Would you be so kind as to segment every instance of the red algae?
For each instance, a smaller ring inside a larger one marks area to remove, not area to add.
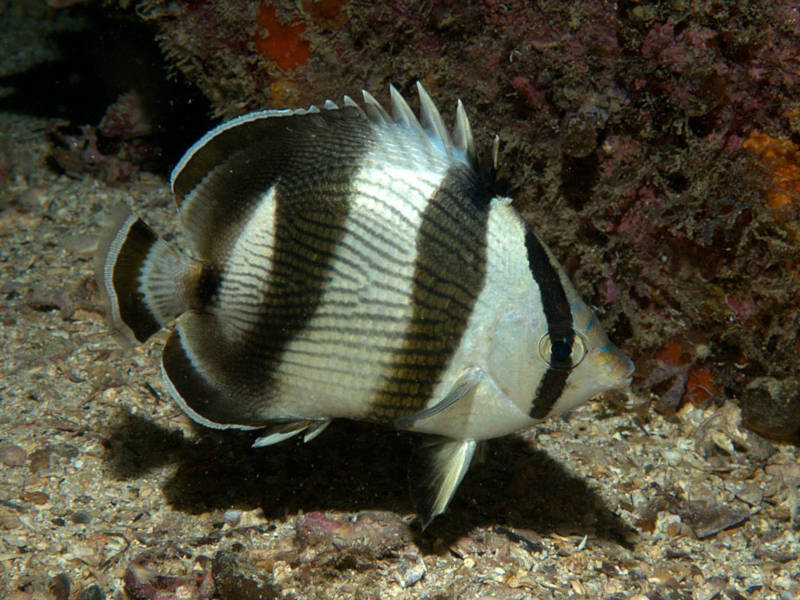
[[[306,24],[299,22],[291,22],[284,25],[278,20],[275,7],[268,4],[261,4],[259,7],[256,22],[266,30],[266,35],[257,34],[254,39],[255,48],[266,58],[272,61],[280,68],[287,71],[291,71],[305,64],[312,54],[310,42],[300,37],[306,28]]]

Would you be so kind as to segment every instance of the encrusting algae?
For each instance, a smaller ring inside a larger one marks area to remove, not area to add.
[[[258,9],[256,21],[266,32],[255,34],[254,43],[257,50],[266,58],[272,61],[282,70],[293,70],[305,64],[312,54],[310,42],[302,37],[302,33],[306,30],[306,25],[301,22],[291,22],[284,24],[279,21],[274,6],[267,4],[261,4]]]
[[[754,154],[767,170],[772,179],[773,186],[768,192],[768,204],[773,209],[778,209],[794,202],[800,206],[800,150],[797,145],[788,139],[771,136],[755,129],[743,143],[743,147]]]

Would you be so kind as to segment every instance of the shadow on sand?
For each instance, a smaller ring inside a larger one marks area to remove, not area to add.
[[[415,510],[408,491],[408,469],[414,436],[371,425],[345,421],[337,422],[307,445],[296,439],[258,450],[250,447],[258,433],[218,432],[198,428],[199,438],[193,441],[141,418],[125,414],[111,433],[111,448],[107,457],[117,477],[131,480],[158,466],[174,463],[176,470],[162,488],[172,508],[193,514],[213,510],[262,508],[267,518],[277,518],[303,511],[347,510],[388,510],[403,514]],[[539,533],[588,534],[628,547],[633,531],[603,503],[599,495],[583,480],[576,477],[542,451],[533,449],[518,437],[510,436],[489,442],[482,461],[474,463],[445,515],[438,517],[423,534],[416,528],[418,540],[424,548],[433,537],[449,543],[477,526],[523,529]]]

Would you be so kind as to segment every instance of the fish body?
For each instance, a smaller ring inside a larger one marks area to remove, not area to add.
[[[416,478],[422,524],[443,512],[468,468],[477,442],[525,429],[547,417],[564,412],[603,391],[628,387],[633,364],[612,344],[551,253],[505,197],[496,194],[486,170],[479,166],[466,113],[459,100],[453,132],[448,131],[427,92],[418,84],[421,110],[419,120],[392,86],[391,117],[368,92],[360,106],[346,96],[341,107],[329,102],[321,109],[261,111],[238,117],[212,130],[190,148],[173,171],[171,185],[189,247],[180,249],[164,241],[128,209],[119,209],[98,250],[98,280],[106,295],[111,328],[124,340],[141,343],[168,324],[176,324],[164,346],[161,365],[164,381],[173,399],[195,421],[213,428],[264,429],[255,446],[269,445],[303,432],[308,441],[336,417],[370,421],[428,435],[420,461],[425,474]]]

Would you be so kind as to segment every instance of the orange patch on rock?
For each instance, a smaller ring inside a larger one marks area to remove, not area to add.
[[[743,143],[744,148],[754,153],[772,176],[773,187],[768,194],[768,205],[775,210],[791,202],[800,203],[800,150],[797,145],[788,139],[773,137],[758,131],[753,131]]]
[[[301,37],[306,28],[305,24],[301,22],[292,22],[283,24],[277,19],[275,6],[263,3],[259,6],[256,20],[257,24],[266,30],[266,35],[256,34],[254,38],[255,47],[264,57],[272,61],[280,68],[286,71],[292,70],[304,64],[312,54],[311,46],[309,41]]]
[[[717,389],[713,382],[713,376],[709,369],[692,367],[689,372],[684,396],[684,400],[690,402],[695,405],[702,405],[716,394]]]
[[[677,342],[670,342],[656,353],[655,357],[667,365],[676,367],[686,363],[687,361],[682,359],[682,353],[681,344]]]

